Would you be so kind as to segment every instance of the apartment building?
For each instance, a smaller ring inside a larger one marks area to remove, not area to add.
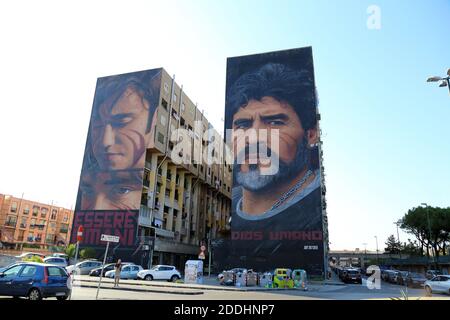
[[[225,158],[225,145],[222,138],[183,90],[166,71],[162,68],[159,100],[160,104],[157,108],[154,145],[147,149],[140,210],[138,235],[143,239],[150,239],[154,239],[154,248],[151,260],[153,264],[171,264],[182,267],[187,259],[193,258],[197,259],[201,245],[207,246],[210,239],[220,238],[229,233],[229,224],[231,201],[232,163]],[[183,159],[181,163],[171,157],[181,137],[188,140],[189,150],[182,150],[176,154],[178,160]],[[209,163],[202,154],[208,154],[217,160],[213,163]]]
[[[50,204],[46,204],[9,195],[0,194],[0,241],[3,247],[14,249],[22,249],[27,247],[31,247],[43,249],[48,249],[52,246],[63,246],[69,243],[73,216],[72,210]]]

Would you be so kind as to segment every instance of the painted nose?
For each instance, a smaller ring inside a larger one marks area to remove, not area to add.
[[[109,124],[108,123],[105,127],[103,138],[103,145],[104,147],[108,147],[114,144],[114,138],[115,140],[114,132],[111,125]]]
[[[109,209],[109,201],[105,195],[106,194],[100,193],[98,194],[97,195],[95,199],[94,206],[95,207],[91,210],[105,210]]]

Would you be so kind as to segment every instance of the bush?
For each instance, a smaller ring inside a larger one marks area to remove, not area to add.
[[[65,250],[66,255],[67,254],[69,258],[74,258],[76,250],[76,245],[74,244],[70,244],[70,246],[69,244]]]
[[[33,257],[28,257],[23,259],[23,261],[30,262],[34,262],[43,263],[43,259],[41,257],[37,256],[31,256]]]
[[[96,257],[96,250],[92,248],[85,248],[80,251],[80,257],[83,259],[91,259]]]

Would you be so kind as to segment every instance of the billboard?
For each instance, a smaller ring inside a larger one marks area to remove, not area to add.
[[[306,269],[310,274],[322,275],[324,270],[323,225],[321,199],[321,184],[319,156],[319,135],[317,115],[317,100],[315,88],[312,47],[245,56],[228,58],[227,65],[225,115],[225,132],[233,157],[233,178],[231,220],[231,240],[222,242],[215,252],[223,268],[244,267],[261,271],[272,270],[278,267]]]
[[[105,244],[100,242],[101,234],[115,235],[120,237],[120,249],[135,247],[137,243],[137,234],[139,211],[141,200],[143,175],[144,171],[146,151],[153,144],[156,115],[156,110],[159,100],[159,93],[161,78],[161,68],[100,78],[97,82],[80,178],[73,225],[71,241],[76,241],[76,234],[79,225],[83,225],[84,229],[83,245],[97,247]]]

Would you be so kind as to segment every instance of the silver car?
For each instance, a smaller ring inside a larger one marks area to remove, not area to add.
[[[76,265],[71,265],[65,268],[69,274],[85,275],[89,275],[90,271],[94,269],[102,266],[102,262],[94,260],[88,260],[77,263]]]
[[[450,275],[438,275],[440,276],[436,276],[430,280],[427,280],[424,285],[427,296],[431,296],[432,293],[445,293],[450,294]]]
[[[60,266],[65,268],[66,267],[68,266],[67,261],[66,259],[59,257],[48,257],[43,260],[43,262],[48,264]]]

